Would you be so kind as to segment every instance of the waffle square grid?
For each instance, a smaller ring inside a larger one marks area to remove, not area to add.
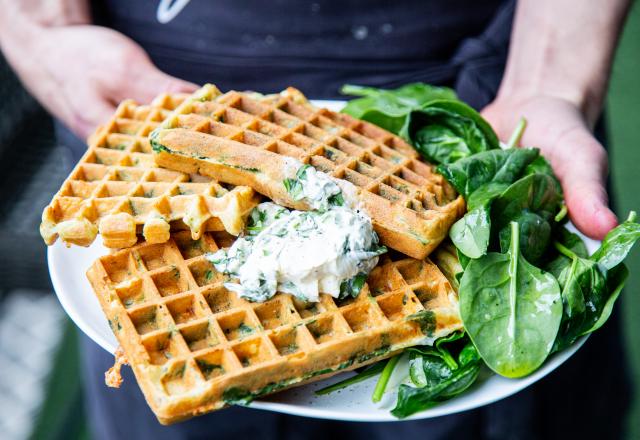
[[[384,244],[415,258],[425,258],[446,236],[452,223],[464,213],[464,201],[446,181],[430,164],[420,161],[414,149],[400,138],[372,124],[355,119],[347,115],[312,106],[300,92],[291,88],[280,94],[265,99],[233,91],[221,94],[215,86],[208,85],[183,102],[163,124],[164,132],[182,129],[207,135],[194,138],[193,133],[184,132],[179,134],[193,140],[179,155],[157,150],[156,162],[168,168],[195,170],[223,181],[236,179],[230,170],[223,170],[218,166],[210,166],[209,158],[218,162],[222,159],[214,154],[217,147],[226,148],[224,158],[232,168],[248,168],[252,172],[245,172],[245,184],[275,199],[288,197],[284,191],[281,178],[273,178],[268,188],[261,187],[265,179],[253,179],[250,175],[257,168],[277,176],[268,166],[274,162],[274,154],[297,159],[333,176],[350,182],[360,190],[361,197]],[[212,147],[205,152],[213,154],[197,157],[198,143]]]
[[[151,105],[138,105],[130,99],[120,104],[111,120],[90,137],[88,150],[42,214],[41,235],[49,246],[59,237],[68,244],[87,246],[91,244],[99,231],[103,237],[105,246],[113,248],[127,247],[135,244],[139,232],[150,242],[162,242],[168,240],[170,229],[191,229],[196,238],[205,230],[226,230],[238,234],[244,225],[243,217],[258,203],[251,189],[244,187],[229,189],[209,178],[158,168],[154,162],[147,135],[155,128],[189,95],[183,94],[170,95],[164,94],[156,98]]]
[[[440,270],[427,259],[422,261],[400,256],[393,259],[387,256],[373,271],[358,297],[354,299],[338,300],[323,294],[319,303],[305,303],[287,294],[280,293],[264,303],[250,303],[224,288],[225,277],[216,271],[204,254],[232,245],[233,237],[223,232],[206,233],[194,241],[188,231],[172,232],[169,242],[158,244],[142,243],[101,258],[94,263],[87,274],[110,324],[122,347],[150,406],[162,424],[171,423],[245,400],[361,366],[390,356],[406,347],[428,342],[461,328],[456,293]]]

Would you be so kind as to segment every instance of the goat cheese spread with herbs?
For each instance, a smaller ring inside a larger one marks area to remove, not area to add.
[[[378,262],[378,256],[387,250],[380,246],[370,218],[361,210],[354,208],[354,201],[345,202],[341,188],[333,178],[308,166],[304,166],[297,172],[295,181],[285,185],[293,197],[305,198],[316,210],[310,211],[290,210],[270,202],[260,204],[252,211],[244,236],[238,238],[232,246],[206,256],[218,271],[237,279],[237,282],[225,283],[225,287],[246,299],[259,302],[269,299],[277,292],[289,293],[305,301],[318,301],[320,292],[329,294],[335,298],[358,294],[368,274]]]

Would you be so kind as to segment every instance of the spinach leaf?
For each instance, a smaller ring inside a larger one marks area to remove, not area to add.
[[[433,406],[440,402],[463,392],[471,386],[477,379],[482,363],[478,358],[454,370],[450,369],[441,358],[429,356],[416,356],[414,360],[414,375],[421,376],[418,382],[425,385],[416,387],[404,384],[400,385],[396,405],[391,413],[400,419]],[[422,370],[421,374],[417,372],[418,368]]]
[[[598,262],[608,269],[615,267],[622,262],[638,239],[640,239],[640,224],[635,222],[636,214],[633,210],[627,220],[609,232],[605,237],[600,248],[594,254],[591,259]]]
[[[451,240],[458,249],[462,253],[469,258],[478,258],[486,254],[489,244],[491,233],[491,222],[489,209],[485,206],[481,206],[467,213],[450,228],[449,235]]]
[[[538,149],[510,149],[508,150],[492,150],[481,152],[459,160],[451,164],[440,164],[437,169],[467,200],[469,210],[465,216],[454,224],[450,231],[450,237],[452,241],[467,257],[476,258],[486,254],[489,246],[492,225],[490,211],[493,200],[507,190],[523,171],[525,167],[537,158],[539,154]],[[529,246],[524,246],[523,251],[526,259],[534,255],[529,253]],[[547,238],[543,251],[549,243]],[[528,232],[530,228],[524,228]],[[550,231],[550,227],[545,228]]]
[[[501,194],[509,187],[511,182],[507,183],[490,182],[477,188],[467,199],[467,209],[470,211],[483,206],[489,207],[495,198]]]
[[[510,186],[499,196],[494,200],[492,209],[498,214],[495,219],[495,226],[498,231],[521,216],[523,212],[527,211],[535,213],[547,221],[553,219],[562,202],[562,194],[558,192],[555,182],[551,176],[543,174],[533,174],[524,177],[514,183]]]
[[[362,96],[362,98],[351,100],[342,111],[356,118],[371,122],[393,133],[398,134],[404,125],[410,112],[421,107],[428,102],[439,99],[457,99],[454,91],[448,88],[435,87],[422,83],[413,83],[391,90],[349,85],[342,86],[341,93],[349,95]]]
[[[520,216],[514,219],[519,225],[520,229],[519,237],[521,253],[526,260],[536,265],[541,262],[549,246],[551,237],[551,226],[549,222],[536,213],[527,211],[523,211]],[[506,252],[510,244],[510,227],[506,225],[499,233],[500,247],[502,252]]]
[[[474,109],[459,101],[449,100],[439,100],[428,103],[421,108],[410,113],[400,135],[411,143],[414,147],[426,160],[438,164],[449,164],[478,152],[499,148],[499,144],[496,134],[487,122]]]
[[[584,242],[579,236],[563,227],[555,231],[555,240],[559,242],[564,246],[569,249],[580,258],[588,258],[589,254],[586,246]]]
[[[472,193],[467,202],[467,206],[468,212],[451,227],[449,234],[450,238],[456,247],[458,248],[459,258],[463,257],[467,260],[471,258],[478,258],[486,253],[488,249],[491,235],[491,206],[494,199],[506,189],[509,185],[502,183],[492,182],[481,186]],[[461,264],[465,267],[467,262],[461,260]]]
[[[457,331],[445,336],[437,339],[434,345],[438,351],[443,352],[448,351],[447,345],[455,341],[463,339],[466,335],[464,331]]]
[[[538,174],[544,174],[556,177],[555,174],[550,163],[548,161],[544,156],[540,155],[534,160],[526,166],[523,175]]]
[[[587,332],[599,319],[602,310],[608,298],[606,287],[607,275],[606,270],[593,261],[580,258],[576,256],[571,263],[560,275],[558,280],[562,288],[563,313],[561,325],[554,346],[554,351],[560,350],[572,344],[582,335]]]
[[[532,373],[544,362],[551,350],[558,331],[562,315],[562,304],[559,285],[554,277],[530,264],[519,254],[519,224],[512,221],[509,253],[490,253],[478,259],[470,261],[462,277],[460,285],[460,312],[466,330],[483,359],[493,371],[507,377],[520,377]]]
[[[611,314],[613,307],[623,288],[627,278],[628,278],[629,272],[624,263],[621,263],[608,272],[606,289],[609,293],[606,301],[602,307],[600,316],[597,320],[584,334],[590,333],[600,328],[608,319]]]
[[[505,150],[500,149],[483,151],[449,164],[442,164],[437,167],[437,172],[443,175],[466,200],[478,189],[490,183],[511,184],[518,179],[528,165],[539,157],[539,149],[513,148]]]
[[[378,99],[382,97],[387,97],[394,100],[399,104],[405,107],[416,108],[421,106],[431,101],[439,99],[457,99],[455,91],[449,88],[433,86],[423,83],[410,83],[395,89],[385,89],[354,85],[344,85],[341,89],[342,94]],[[353,103],[358,100],[352,100],[349,104]]]
[[[409,363],[409,370],[411,382],[414,386],[404,384],[400,386],[396,406],[391,412],[397,417],[402,418],[427,408],[461,393],[475,382],[483,362],[473,344],[465,332],[456,332],[446,337],[440,338],[436,341],[434,346],[413,347],[407,350],[410,356]]]
[[[470,260],[471,259],[463,254],[458,250],[457,254],[460,264],[463,269],[463,271],[458,273],[458,274],[462,275],[464,270],[468,264]]]
[[[534,161],[527,165],[522,175],[540,174],[544,174],[552,177],[555,184],[558,192],[562,194],[562,187],[560,182],[556,176],[549,162],[544,156],[540,155]]]
[[[588,251],[582,239],[576,234],[571,232],[564,227],[559,227],[554,230],[553,235],[553,241],[563,246],[574,254],[581,258],[588,258]],[[572,258],[567,256],[562,253],[560,253],[545,266],[545,270],[551,273],[556,279],[560,280],[562,272],[571,265]]]
[[[493,230],[497,232],[503,250],[509,246],[510,228],[509,224],[514,221],[519,223],[521,252],[525,258],[535,264],[539,263],[549,248],[552,227],[550,223],[561,206],[562,202],[562,193],[559,192],[554,180],[551,176],[543,174],[533,174],[524,177],[514,183],[492,202],[492,211],[496,213],[492,219]]]
[[[578,237],[564,233],[564,240],[555,242],[555,246],[562,255],[550,263],[551,268],[556,274],[562,288],[563,316],[560,330],[553,350],[560,350],[572,344],[581,336],[600,328],[607,320],[628,276],[628,271],[622,262],[635,242],[640,237],[639,226],[634,220],[633,212],[627,221],[610,231],[600,247],[591,258],[585,258],[587,250],[576,244]]]
[[[478,351],[474,345],[470,340],[469,343],[465,345],[458,355],[458,361],[461,366],[464,366],[471,363],[476,362],[480,362],[482,359]]]

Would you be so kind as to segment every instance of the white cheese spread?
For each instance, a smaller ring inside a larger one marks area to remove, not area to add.
[[[387,249],[380,246],[370,218],[362,211],[356,208],[353,200],[344,201],[344,193],[333,178],[308,166],[298,168],[295,178],[287,179],[290,183],[284,183],[291,195],[299,200],[304,198],[315,211],[289,210],[270,202],[260,204],[252,212],[245,235],[237,239],[231,247],[207,256],[218,271],[228,275],[238,281],[226,283],[225,287],[236,292],[242,297],[252,301],[265,301],[278,292],[290,293],[306,301],[318,301],[320,292],[329,294],[336,298],[358,294],[368,274],[378,262],[378,256]]]

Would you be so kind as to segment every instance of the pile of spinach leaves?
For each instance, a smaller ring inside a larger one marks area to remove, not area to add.
[[[349,102],[343,111],[355,117],[372,122],[404,138],[463,196],[467,204],[467,213],[450,229],[450,239],[455,246],[462,270],[456,274],[464,331],[437,340],[433,346],[416,347],[406,350],[409,357],[409,383],[400,385],[394,415],[401,418],[425,409],[465,391],[476,379],[483,363],[500,375],[512,378],[526,376],[540,367],[550,354],[569,346],[582,336],[595,331],[606,322],[628,275],[623,261],[640,235],[635,213],[608,234],[597,251],[590,257],[580,237],[567,229],[566,209],[560,184],[549,164],[536,148],[515,148],[527,123],[522,120],[507,145],[501,145],[494,131],[478,112],[459,100],[452,90],[418,83],[391,90],[344,85],[343,93],[360,97]],[[379,364],[321,392],[328,392],[381,373],[374,399],[378,401],[397,362],[395,357],[383,367]]]

